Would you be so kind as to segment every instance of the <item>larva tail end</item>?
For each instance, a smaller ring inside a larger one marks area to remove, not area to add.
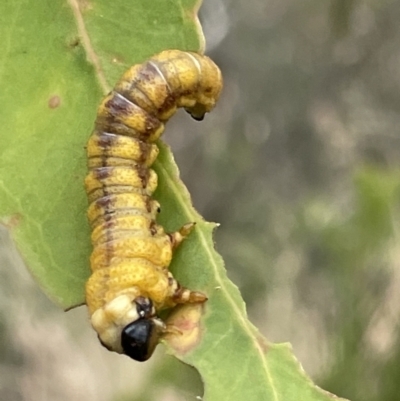
[[[193,119],[194,120],[199,121],[203,121],[206,114],[206,112],[202,109],[203,110],[198,110],[186,108],[185,111],[190,114],[190,115]]]
[[[190,114],[190,115],[193,119],[197,121],[201,121],[204,119],[206,112],[206,111],[203,106],[196,107],[196,106],[192,108],[185,108],[185,111]]]

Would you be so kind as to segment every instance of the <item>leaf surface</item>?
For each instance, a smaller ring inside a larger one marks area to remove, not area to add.
[[[145,1],[107,1],[83,2],[54,0],[33,2],[22,0],[17,2],[3,2],[0,6],[1,61],[0,66],[0,80],[2,87],[0,102],[2,109],[0,120],[3,132],[0,138],[1,159],[0,166],[0,215],[2,222],[11,228],[12,235],[29,269],[47,294],[65,308],[84,303],[84,285],[89,275],[90,234],[86,216],[87,201],[83,183],[86,172],[85,145],[92,129],[97,107],[104,92],[108,91],[127,67],[137,62],[142,62],[151,55],[166,48],[198,50],[200,46],[198,26],[193,19],[196,2],[191,0],[180,1],[152,0],[152,7]]]

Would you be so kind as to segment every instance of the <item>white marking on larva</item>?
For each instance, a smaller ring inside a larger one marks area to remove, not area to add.
[[[93,314],[91,318],[91,322],[93,327],[96,331],[103,342],[112,348],[115,352],[123,353],[120,343],[121,333],[125,326],[139,319],[140,317],[137,311],[136,303],[132,300],[132,296],[124,294],[117,297],[110,301],[102,308],[97,309]]]
[[[201,66],[198,60],[193,55],[189,53],[185,53],[192,61],[198,71],[198,84],[201,80],[202,72],[202,70]]]
[[[172,90],[169,84],[169,83],[162,72],[159,68],[157,64],[151,60],[147,62],[155,69],[166,85],[170,93]]]
[[[116,97],[118,97],[127,103],[131,106],[132,106],[138,110],[145,112],[143,109],[136,104],[131,101],[124,96],[117,92],[113,90],[114,94],[115,92]],[[118,113],[114,113],[117,115],[118,117]],[[130,114],[132,114],[131,112]]]

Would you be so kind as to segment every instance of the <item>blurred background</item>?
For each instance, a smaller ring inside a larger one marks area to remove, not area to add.
[[[249,0],[205,0],[200,14],[207,42],[207,52],[222,68],[226,87],[217,109],[198,125],[182,112],[170,122],[165,139],[172,147],[195,206],[206,219],[222,224],[215,234],[216,248],[224,257],[230,278],[240,287],[251,319],[272,342],[291,342],[296,356],[318,385],[340,396],[354,400],[399,401],[398,367],[400,363],[400,241],[399,237],[400,203],[400,2],[392,0]],[[137,364],[101,349],[88,323],[86,310],[82,308],[65,313],[50,302],[33,282],[3,229],[0,233],[0,399],[6,401],[57,400],[114,401],[193,401],[202,396],[202,384],[196,372],[158,350],[157,356],[146,364]]]

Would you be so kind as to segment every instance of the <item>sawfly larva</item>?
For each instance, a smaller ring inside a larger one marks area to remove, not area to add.
[[[204,302],[208,299],[205,294],[182,287],[174,278],[168,269],[175,249],[195,226],[190,222],[174,233],[166,233],[162,227],[156,223],[156,216],[160,209],[158,202],[151,197],[157,186],[157,174],[150,168],[160,151],[155,143],[164,131],[164,125],[179,107],[183,107],[195,120],[200,120],[214,107],[222,88],[221,72],[210,58],[195,53],[176,50],[168,50],[154,56],[142,64],[132,66],[104,99],[98,109],[94,130],[87,144],[88,165],[89,169],[85,182],[89,203],[88,216],[92,229],[93,250],[90,261],[92,273],[86,285],[86,301],[91,317],[91,322],[102,344],[109,350],[125,354],[138,361],[147,360],[152,354],[161,336],[168,331],[165,323],[158,316],[159,311],[179,304]]]

